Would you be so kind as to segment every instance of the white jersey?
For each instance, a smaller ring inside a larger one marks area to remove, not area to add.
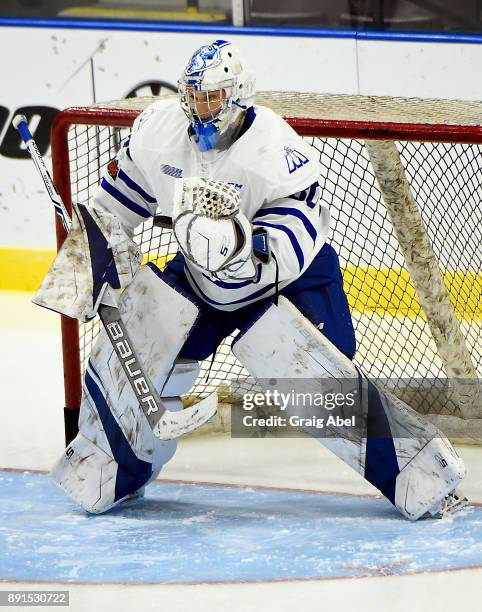
[[[213,307],[224,310],[234,310],[274,294],[277,284],[280,289],[299,277],[310,264],[326,240],[329,228],[329,211],[319,200],[318,178],[321,174],[317,151],[305,142],[283,119],[267,108],[256,106],[250,113],[252,124],[227,150],[200,152],[189,136],[187,121],[177,100],[160,100],[146,109],[135,121],[130,139],[125,142],[115,161],[111,163],[94,198],[94,206],[107,209],[120,218],[126,229],[133,231],[136,226],[156,213],[171,217],[175,180],[181,177],[201,176],[234,184],[240,191],[240,208],[252,225],[265,228],[268,232],[271,255],[269,263],[258,263],[256,278],[245,281],[220,281],[207,272],[203,274],[186,260],[185,273],[194,292]]]

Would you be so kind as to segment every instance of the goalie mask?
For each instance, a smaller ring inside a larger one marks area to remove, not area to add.
[[[237,49],[227,41],[217,40],[211,44],[201,47],[189,60],[178,83],[181,100],[181,106],[188,118],[199,150],[204,151],[229,145],[233,140],[241,124],[245,111],[254,103],[255,87],[254,75],[246,67],[244,60]]]

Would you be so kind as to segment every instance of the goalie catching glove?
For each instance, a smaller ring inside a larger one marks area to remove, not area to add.
[[[203,272],[210,272],[214,277],[222,280],[237,279],[252,279],[256,273],[256,266],[253,253],[253,236],[252,227],[246,216],[239,209],[239,190],[229,183],[196,177],[190,177],[183,179],[178,179],[175,186],[173,212],[173,231],[180,248],[186,258]]]
[[[39,305],[84,322],[94,317],[105,293],[107,286],[117,289],[123,288],[129,284],[140,264],[141,256],[139,248],[126,233],[117,218],[105,211],[79,204],[73,204],[72,228],[38,291],[32,301]]]

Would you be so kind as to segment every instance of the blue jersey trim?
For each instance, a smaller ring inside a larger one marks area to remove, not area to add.
[[[413,42],[432,42],[482,44],[482,33],[462,33],[403,31],[359,31],[352,29],[309,28],[285,27],[253,26],[236,27],[229,25],[224,25],[220,22],[211,24],[202,25],[190,22],[155,22],[143,20],[137,20],[54,18],[32,18],[4,17],[0,20],[0,27],[50,28],[69,29],[140,31],[217,34],[288,37],[332,38],[339,39],[378,40]]]
[[[151,213],[140,206],[131,200],[124,194],[116,188],[104,178],[103,178],[101,182],[101,187],[115,199],[133,212],[146,219],[152,217]]]
[[[308,232],[314,243],[316,242],[317,232],[315,228],[310,221],[302,212],[297,209],[288,207],[278,207],[272,208],[260,209],[254,216],[254,218],[258,218],[262,217],[266,215],[286,215],[293,216],[301,220],[307,232]]]
[[[251,126],[255,120],[256,114],[255,110],[253,106],[252,106],[247,109],[243,123],[240,131],[236,138],[236,142],[244,135]]]
[[[131,189],[137,193],[145,200],[149,203],[153,204],[157,202],[156,198],[152,196],[148,193],[139,185],[132,179],[121,169],[120,169],[117,176]]]
[[[215,280],[203,273],[203,277],[205,278],[217,286],[228,289],[236,289],[251,285],[252,284],[257,284],[261,278],[262,266],[260,262],[257,267],[257,272],[256,279],[253,279],[240,282],[235,282],[229,283],[225,281],[219,280]]]
[[[221,306],[228,306],[238,304],[240,304],[254,300],[263,295],[275,287],[274,283],[272,283],[250,295],[231,302],[218,302],[210,298],[204,293],[195,280],[186,264],[184,269],[189,281],[190,281],[201,295],[204,300],[205,301],[211,304]]]
[[[287,234],[292,245],[298,261],[300,273],[304,266],[304,257],[303,252],[295,235],[293,231],[285,226],[270,223],[266,222],[256,221],[251,225],[266,227],[276,229],[281,231]]]

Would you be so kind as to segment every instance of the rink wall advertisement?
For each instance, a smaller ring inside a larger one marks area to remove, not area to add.
[[[24,249],[32,249],[29,255],[44,263],[37,264],[42,268],[51,256],[55,242],[53,218],[50,202],[17,133],[11,126],[11,119],[19,112],[26,115],[46,163],[50,164],[49,134],[51,122],[58,111],[69,106],[77,106],[135,95],[151,95],[150,83],[162,81],[161,93],[174,89],[184,62],[193,50],[216,36],[202,33],[123,31],[108,30],[0,27],[0,52],[2,57],[13,59],[1,62],[0,137],[0,254],[24,259]],[[482,82],[474,77],[482,67],[482,45],[471,44],[386,41],[363,41],[350,38],[259,36],[237,34],[230,37],[242,50],[247,60],[256,70],[259,90],[285,90],[377,95],[482,99]],[[7,269],[2,259],[2,270]]]

